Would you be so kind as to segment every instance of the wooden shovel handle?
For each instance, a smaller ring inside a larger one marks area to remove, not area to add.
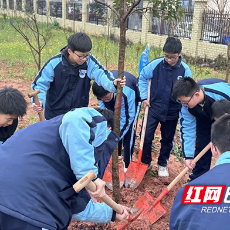
[[[140,150],[138,156],[138,164],[140,164],[142,156],[142,152],[143,148],[145,135],[147,122],[149,107],[148,105],[145,109],[144,115],[144,119],[142,128],[141,133],[141,138],[139,150]],[[150,99],[151,83],[151,79],[149,80],[148,89],[148,94],[147,99],[150,104]]]
[[[155,207],[160,201],[161,199],[162,201],[163,197],[165,197],[168,193],[176,184],[189,170],[189,169],[186,165],[186,169],[185,167],[182,172],[170,183],[161,193],[154,202],[153,207]],[[193,163],[196,163],[210,148],[210,143],[193,159]]]
[[[91,170],[92,171],[89,171],[86,175],[76,182],[73,186],[74,190],[78,193],[80,191],[90,183],[95,177],[95,173]]]
[[[189,171],[189,169],[187,166],[171,183],[167,186],[168,190],[169,192],[179,180]],[[195,163],[198,161],[199,161],[199,160],[210,148],[210,142],[198,155],[194,158],[192,162]]]
[[[119,214],[122,214],[123,212],[123,211],[122,207],[113,200],[106,194],[104,196],[100,198],[101,200],[109,206],[115,211]],[[86,189],[87,189],[93,192],[96,191],[96,187],[95,183],[91,181],[90,183],[86,185]]]
[[[40,91],[39,89],[35,91],[28,94],[29,99],[30,98],[33,97],[34,102],[36,105],[40,105],[40,104],[37,94],[41,92]],[[40,121],[44,121],[45,120],[42,112],[38,113]]]

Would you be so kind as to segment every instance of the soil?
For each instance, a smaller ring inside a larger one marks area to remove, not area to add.
[[[156,164],[159,153],[160,143],[159,141],[160,137],[160,133],[159,128],[156,132],[156,137],[154,141],[153,147],[152,158],[154,167],[152,171],[147,172],[143,180],[140,184],[135,190],[128,188],[123,187],[121,190],[121,199],[120,203],[126,206],[131,207],[147,192],[149,192],[154,200],[158,197],[161,192],[182,170],[185,166],[183,161],[176,161],[176,156],[171,154],[168,166],[170,175],[168,178],[159,178],[157,175],[157,169]],[[180,182],[162,199],[161,203],[167,211],[160,219],[153,224],[149,225],[145,223],[144,219],[138,219],[129,225],[126,229],[141,229],[145,230],[150,229],[161,230],[165,230],[169,229],[170,210],[173,203],[174,198],[179,188],[183,186],[186,182],[188,178],[188,174],[182,178]],[[28,102],[28,110],[26,115],[21,119],[20,119],[18,128],[20,129],[38,121],[38,116],[32,111],[30,101],[27,95],[31,90],[30,86],[31,82],[18,78],[19,79],[0,80],[0,88],[6,86],[10,86],[19,89],[23,94]],[[91,224],[83,222],[72,221],[69,226],[68,230],[87,229],[115,229],[118,223],[100,224]],[[90,106],[97,106],[97,100],[95,99],[90,99]],[[107,193],[112,197],[112,192],[107,189]],[[176,143],[179,141],[178,136],[176,139]],[[137,128],[140,129],[140,124]],[[136,147],[138,149],[138,143]]]

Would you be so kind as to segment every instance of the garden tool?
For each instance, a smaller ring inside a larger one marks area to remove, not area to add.
[[[104,174],[103,180],[106,182],[106,186],[111,190],[113,190],[112,177],[112,155],[110,159],[110,160]],[[119,174],[120,188],[124,185],[125,177],[124,168],[123,157],[118,157]]]
[[[104,196],[100,198],[101,200],[113,209],[116,213],[121,214],[123,213],[123,208],[118,204],[111,198],[106,194]],[[123,229],[127,226],[132,222],[137,219],[143,210],[141,209],[133,218],[130,214],[128,219],[120,222],[121,223],[116,224],[115,228],[118,230]],[[91,181],[84,187],[88,190],[92,191],[92,192],[96,191],[96,186],[94,182]]]
[[[80,191],[95,178],[95,174],[91,169],[88,173],[74,184],[73,187],[75,191],[76,192],[78,193]]]
[[[187,166],[161,193],[156,199],[155,202],[153,199],[151,195],[147,192],[137,201],[132,210],[132,212],[138,212],[139,210],[144,208],[143,212],[141,214],[138,219],[141,219],[146,222],[146,224],[150,225],[157,221],[157,220],[167,212],[165,208],[162,206],[160,202],[176,184],[189,170]],[[210,143],[194,158],[193,163],[196,163],[210,148]]]
[[[143,178],[145,174],[148,167],[148,164],[141,163],[142,153],[144,142],[146,127],[148,115],[149,108],[148,105],[145,109],[143,127],[142,125],[141,138],[140,145],[138,154],[138,158],[137,162],[135,161],[131,161],[128,167],[127,171],[125,175],[125,185],[126,187],[130,186],[131,188],[135,188],[139,185]],[[148,93],[148,97],[147,99],[150,104],[150,96],[151,80],[149,80]]]
[[[40,91],[39,89],[35,91],[28,94],[29,99],[30,98],[33,97],[34,103],[37,105],[41,104],[39,102],[39,100],[37,94],[41,92]],[[43,113],[41,112],[39,113],[38,113],[40,121],[44,121],[45,120],[44,117]]]

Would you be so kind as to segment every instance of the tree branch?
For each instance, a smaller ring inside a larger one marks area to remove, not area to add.
[[[133,10],[141,1],[142,0],[137,0],[137,2],[136,0],[128,10],[126,14],[123,16],[123,19],[125,22]]]
[[[121,17],[120,16],[114,8],[110,5],[109,5],[106,3],[99,0],[94,0],[95,2],[105,6],[111,9],[112,12],[115,13],[117,17]]]

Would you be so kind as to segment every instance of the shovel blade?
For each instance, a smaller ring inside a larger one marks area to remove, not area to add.
[[[111,190],[113,190],[112,175],[112,162],[111,160],[107,167],[105,171],[103,179],[106,183],[106,186]],[[123,162],[119,162],[118,164],[119,168],[119,172],[120,188],[124,185],[125,178],[124,167],[124,166]]]
[[[129,187],[134,189],[137,188],[140,183],[143,179],[148,167],[148,165],[146,164],[140,163],[133,161],[131,161],[125,175],[125,187]]]
[[[144,208],[144,210],[138,218],[143,220],[147,223],[146,224],[150,225],[154,223],[168,211],[160,204],[160,202],[155,206],[153,206],[154,202],[154,201],[151,195],[147,192],[136,202],[133,208],[133,212],[134,210],[135,212],[141,209],[142,208]]]

